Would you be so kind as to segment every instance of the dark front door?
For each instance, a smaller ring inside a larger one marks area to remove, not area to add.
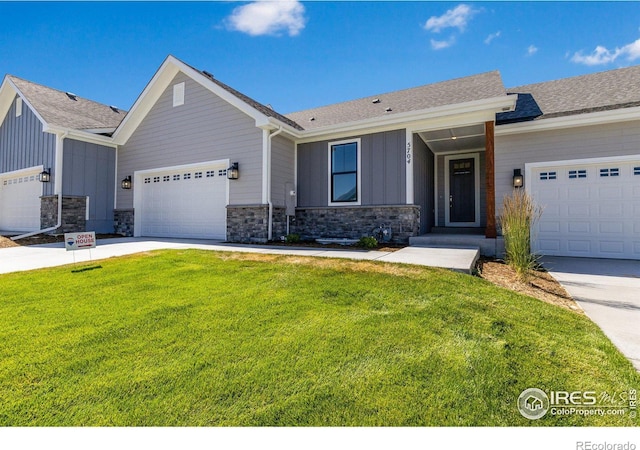
[[[449,205],[450,209],[449,221],[452,223],[471,223],[475,222],[475,177],[474,158],[467,159],[450,160],[449,165],[450,189]]]

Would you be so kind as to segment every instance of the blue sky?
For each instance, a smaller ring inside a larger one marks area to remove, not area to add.
[[[640,2],[301,2],[293,1],[259,2],[0,2],[0,75],[10,74],[122,108],[129,108],[169,53],[198,68],[209,71],[220,80],[283,113],[499,69],[506,87],[510,87],[640,64]]]

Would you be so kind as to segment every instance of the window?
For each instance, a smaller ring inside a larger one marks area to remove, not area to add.
[[[174,174],[173,176],[173,180],[175,181],[179,181],[180,179],[180,175],[178,174]]]
[[[209,178],[214,177],[215,175],[215,171],[213,170],[210,170],[206,171],[206,177]]]
[[[570,179],[582,178],[586,178],[587,174],[586,169],[582,169],[578,170],[569,170],[568,174]]]
[[[195,172],[194,174],[194,178],[198,179],[201,178],[202,178],[202,172]]]
[[[555,171],[552,171],[548,172],[541,172],[540,175],[540,180],[554,180],[557,178],[557,174]]]
[[[640,167],[634,167],[634,175],[640,175]]]
[[[329,144],[330,196],[330,203],[357,203],[359,200],[359,170],[360,161],[358,148],[360,143],[358,139],[357,141],[337,142]]]
[[[600,169],[600,177],[615,177],[619,176],[619,168],[602,168],[604,169]]]

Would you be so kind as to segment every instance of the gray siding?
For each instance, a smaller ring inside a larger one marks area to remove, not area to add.
[[[496,176],[496,213],[500,214],[504,196],[512,192],[513,169],[520,168],[524,170],[525,163],[568,160],[633,155],[640,155],[640,120],[621,123],[572,128],[561,130],[543,131],[503,136],[497,135],[495,144]],[[529,181],[525,179],[525,185]]]
[[[434,224],[434,156],[432,152],[418,135],[414,135],[413,142],[413,154],[414,192],[414,203],[420,206],[420,234],[429,233]]]
[[[87,230],[103,233],[112,233],[114,229],[113,216],[114,194],[115,160],[115,149],[99,145],[74,140],[65,139],[64,146],[63,194],[73,196],[89,196],[89,219],[86,226]]]
[[[361,202],[362,206],[381,205],[396,205],[406,203],[405,129],[386,132],[357,136],[361,138],[361,177],[362,183]],[[298,145],[298,207],[310,207],[327,206],[329,197],[328,190],[328,143],[338,140],[331,140],[302,144]]]
[[[271,195],[274,206],[285,206],[285,199],[289,194],[285,190],[285,183],[294,183],[295,157],[295,144],[282,136],[278,135],[272,139],[271,162]]]
[[[240,178],[230,183],[230,204],[257,204],[262,202],[262,130],[256,128],[254,120],[180,72],[170,84],[125,145],[118,151],[118,181],[131,174],[135,171],[224,159],[239,163]],[[173,85],[185,81],[185,104],[173,108]],[[133,186],[131,191],[118,190],[117,208],[133,208]]]
[[[26,103],[23,103],[22,116],[15,117],[16,102],[15,98],[10,109],[0,127],[0,173],[8,172],[41,165],[52,170],[52,182],[43,184],[44,190],[43,195],[51,195],[54,191],[55,149],[56,137],[52,134],[42,132],[42,124]]]

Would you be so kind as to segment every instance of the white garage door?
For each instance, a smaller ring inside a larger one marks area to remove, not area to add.
[[[594,164],[552,165],[532,169],[531,192],[535,200],[544,207],[542,217],[532,233],[533,248],[536,252],[546,255],[629,259],[640,259],[640,160],[619,162],[614,161]]]
[[[139,236],[220,239],[226,239],[226,217],[227,191],[226,164],[210,164],[184,169],[160,169],[143,173],[136,177],[140,191],[140,207],[136,209],[136,221],[140,221]]]
[[[40,213],[42,189],[42,184],[38,179],[41,168],[31,170],[26,170],[4,174],[0,174],[0,230],[11,231],[35,231],[40,229]]]

